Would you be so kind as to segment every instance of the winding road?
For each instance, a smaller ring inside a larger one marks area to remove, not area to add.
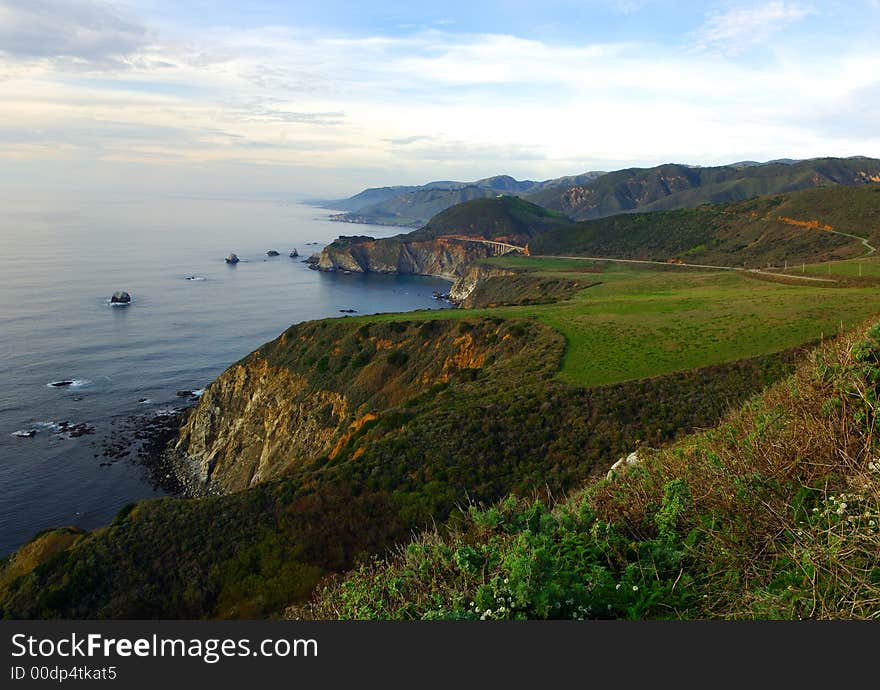
[[[871,245],[867,239],[862,237],[847,233],[835,230],[826,230],[828,232],[859,240],[865,248],[867,252],[862,256],[869,256],[875,253],[878,249]]]
[[[557,255],[530,255],[535,258],[593,261],[649,265],[674,266],[715,270],[722,270],[782,277],[803,281],[829,283],[838,283],[835,279],[817,277],[738,267],[702,264],[684,263],[672,263],[663,261],[581,256]],[[494,250],[499,256],[517,252],[529,256],[528,248],[499,241],[455,235],[446,235],[445,239],[484,244]],[[824,231],[857,240],[863,245],[866,251],[863,257],[869,256],[877,252],[877,248],[871,245],[867,238],[840,231],[828,229]]]
[[[559,255],[532,255],[532,258],[577,260],[656,265],[665,266],[673,266],[731,271],[783,277],[814,282],[826,282],[835,283],[839,281],[833,279],[774,272],[757,269],[747,269],[740,267],[684,263],[669,263],[661,261],[625,259],[601,257],[569,256]]]

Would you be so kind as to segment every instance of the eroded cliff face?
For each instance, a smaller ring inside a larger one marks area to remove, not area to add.
[[[449,297],[463,308],[472,308],[480,305],[474,303],[473,296],[475,291],[482,282],[489,279],[516,275],[513,271],[507,269],[475,263],[465,267],[450,289]]]
[[[248,361],[233,366],[208,388],[184,427],[176,447],[178,477],[191,494],[222,493],[243,489],[282,473],[287,464],[301,462],[327,451],[341,423],[349,415],[349,401],[345,395],[333,390],[313,390],[307,378],[286,368],[271,366],[266,359],[253,355]]]
[[[317,459],[333,459],[353,435],[378,422],[384,413],[435,384],[447,384],[464,370],[478,370],[489,361],[497,369],[523,349],[509,333],[509,325],[499,320],[360,323],[348,318],[299,324],[231,367],[209,386],[183,428],[172,455],[177,475],[190,495],[220,494],[238,491],[271,479],[306,470]]]
[[[454,280],[460,276],[470,263],[493,255],[489,246],[474,242],[463,242],[441,238],[423,241],[403,241],[393,238],[375,240],[371,238],[341,238],[326,247],[321,253],[317,268],[327,271],[339,270],[355,272],[366,272],[390,274],[407,274],[433,276]]]

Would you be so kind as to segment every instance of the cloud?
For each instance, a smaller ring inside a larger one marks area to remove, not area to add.
[[[118,7],[95,0],[0,0],[0,53],[9,58],[27,61],[43,60],[65,64],[69,67],[99,69],[124,67],[138,51],[148,46],[153,37],[146,27],[125,15]]]
[[[480,162],[491,161],[496,164],[527,161],[542,161],[546,159],[546,152],[543,147],[518,144],[475,144],[470,141],[440,141],[435,144],[408,148],[398,154],[402,157],[411,160],[437,162]],[[425,139],[423,136],[416,139]]]
[[[307,187],[336,175],[354,187],[445,179],[473,179],[503,172],[535,179],[672,160],[708,164],[737,160],[856,153],[880,156],[880,142],[870,126],[876,119],[880,56],[872,43],[815,44],[796,27],[797,40],[783,42],[758,65],[738,58],[736,52],[810,14],[810,8],[789,1],[754,4],[708,15],[698,42],[707,59],[681,52],[681,34],[665,42],[569,42],[431,28],[400,35],[355,35],[332,31],[286,27],[202,27],[197,34],[152,24],[97,1],[12,3],[0,0],[0,45],[11,68],[0,86],[0,149],[19,158],[77,155],[101,163],[109,160],[187,166],[201,174],[228,165],[296,169]],[[32,32],[30,41],[6,40],[13,31]],[[255,174],[247,179],[271,184],[271,177]],[[87,76],[76,65],[90,65]],[[41,15],[33,7],[54,9]]]
[[[383,139],[384,142],[391,144],[394,146],[408,146],[417,142],[430,141],[434,140],[435,137],[424,135],[413,135],[415,136],[410,136],[398,138],[393,138]]]
[[[813,8],[794,2],[776,0],[755,5],[738,6],[725,11],[716,11],[709,14],[703,24],[694,33],[697,51],[716,52],[735,56],[748,48],[765,42],[772,36],[783,30],[788,26],[816,12]]]
[[[861,137],[869,140],[880,138],[877,123],[880,119],[880,80],[855,89],[840,99],[826,104],[809,112],[809,120],[816,129],[830,137],[852,136]]]
[[[346,115],[343,111],[323,112],[296,112],[270,107],[263,107],[257,106],[250,111],[250,119],[257,121],[267,121],[321,125],[341,125]]]

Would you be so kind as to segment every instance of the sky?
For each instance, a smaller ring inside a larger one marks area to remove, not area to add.
[[[0,0],[0,188],[6,198],[51,195],[345,196],[370,186],[423,183],[438,179],[473,180],[500,173],[530,180],[671,162],[716,166],[737,161],[880,154],[880,0],[825,2],[802,0],[726,0],[688,3],[663,0],[450,0],[444,3],[246,0]]]

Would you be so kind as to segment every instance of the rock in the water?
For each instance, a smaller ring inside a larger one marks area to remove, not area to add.
[[[74,381],[72,380],[61,380],[63,381],[58,381],[50,383],[49,386],[58,388],[63,387],[67,387],[73,385]]]
[[[68,421],[63,421],[58,423],[55,435],[60,436],[66,436],[69,438],[78,438],[87,435],[94,434],[96,430],[95,427],[85,423],[72,423]]]
[[[14,432],[13,436],[20,438],[31,438],[35,437],[37,433],[37,429],[30,429],[28,430],[22,430]]]
[[[229,264],[237,264],[239,261],[239,259],[235,253],[231,253],[225,258],[225,262]]]
[[[348,308],[349,309],[340,309],[339,312],[343,313],[352,314],[357,313],[357,310]]]
[[[124,291],[117,291],[113,293],[110,302],[116,304],[127,304],[131,302],[131,298],[130,294]]]
[[[279,252],[278,252],[274,250],[269,250],[265,253],[270,257],[274,257],[279,256]]]
[[[187,398],[198,397],[193,390],[178,390],[175,394],[179,397],[185,397]]]
[[[291,258],[297,258],[299,255],[297,249],[292,249],[294,250],[290,251],[289,256]]]

